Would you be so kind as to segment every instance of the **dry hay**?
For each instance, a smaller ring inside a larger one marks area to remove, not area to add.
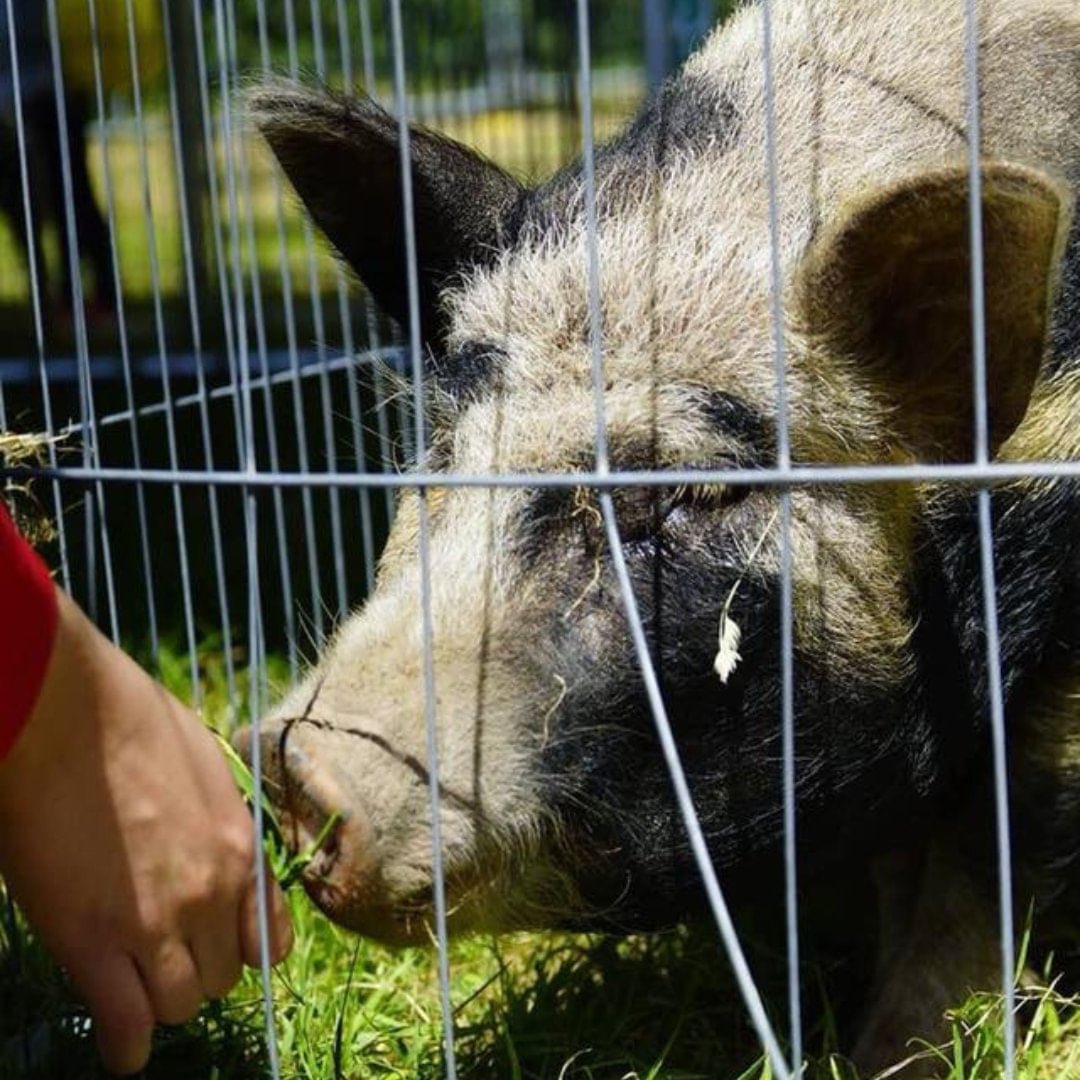
[[[6,507],[23,535],[34,545],[45,544],[55,538],[55,530],[52,522],[35,496],[32,480],[28,477],[17,475],[0,475],[0,502]],[[40,466],[45,463],[49,440],[47,436],[0,431],[0,471],[19,468]]]

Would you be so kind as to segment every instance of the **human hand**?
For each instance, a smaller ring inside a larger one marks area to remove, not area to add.
[[[198,719],[103,636],[67,596],[59,593],[59,623],[48,671],[31,718],[0,770],[0,871],[29,920],[89,1006],[105,1067],[121,1075],[138,1071],[148,1061],[153,1022],[176,1024],[192,1019],[205,999],[223,996],[236,984],[244,963],[255,966],[259,960],[252,822],[214,738]],[[272,961],[278,963],[291,948],[292,931],[280,891],[271,884],[268,897]]]

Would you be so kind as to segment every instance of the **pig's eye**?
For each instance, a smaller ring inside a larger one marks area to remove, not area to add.
[[[718,484],[688,484],[669,488],[653,488],[625,489],[616,496],[620,528],[624,542],[634,542],[660,537],[665,529],[675,528],[683,520],[698,512],[714,511],[736,504],[748,495],[746,487],[729,487]]]
[[[745,488],[729,488],[720,484],[685,484],[674,488],[660,489],[658,501],[660,515],[663,520],[681,508],[697,508],[710,509],[730,504],[742,497]]]

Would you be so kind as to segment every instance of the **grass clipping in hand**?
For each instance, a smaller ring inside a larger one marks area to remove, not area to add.
[[[779,511],[774,511],[751,552],[745,568],[730,590],[723,606],[719,622],[718,635],[718,651],[714,661],[714,669],[721,682],[726,685],[742,660],[739,650],[742,639],[742,629],[730,614],[732,605],[739,588],[752,568],[779,515]]]

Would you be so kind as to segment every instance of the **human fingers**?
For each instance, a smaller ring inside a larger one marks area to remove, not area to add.
[[[221,911],[216,917],[205,919],[203,925],[192,932],[190,940],[190,950],[197,969],[198,979],[203,995],[207,998],[222,998],[236,985],[242,973],[243,963],[240,948],[238,921],[233,912]]]
[[[149,1060],[154,1020],[152,1005],[135,963],[131,957],[119,951],[80,952],[63,958],[74,986],[87,1005],[93,1020],[99,1054],[107,1070],[117,1075],[129,1075],[140,1071]]]
[[[269,953],[271,965],[281,963],[291,950],[293,942],[293,932],[289,915],[283,895],[267,868],[266,872],[267,896],[267,916],[269,935]],[[257,899],[257,884],[253,878],[242,905],[240,917],[240,938],[244,963],[253,968],[261,965],[260,939]]]
[[[172,1025],[184,1023],[196,1017],[203,1000],[203,995],[196,963],[187,943],[177,938],[167,938],[138,960],[139,968],[156,1018],[160,1023]]]
[[[271,880],[270,887],[270,919],[273,929],[271,948],[271,962],[275,965],[281,963],[291,952],[294,941],[294,936],[290,914],[283,894],[275,881]]]
[[[243,962],[240,944],[240,925],[237,913],[249,888],[254,842],[250,817],[231,785],[219,797],[221,822],[206,845],[206,854],[212,855],[214,871],[197,904],[189,905],[182,918],[203,993],[208,998],[224,997],[237,982],[242,972]]]

